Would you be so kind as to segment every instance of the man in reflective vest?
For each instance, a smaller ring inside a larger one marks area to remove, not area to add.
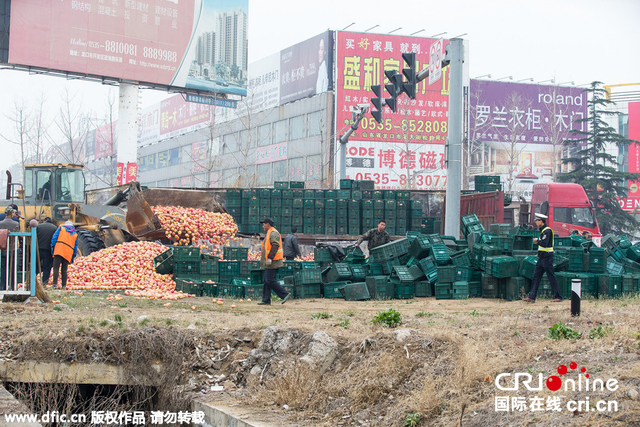
[[[261,253],[260,268],[264,269],[263,278],[263,292],[262,301],[258,305],[271,305],[271,291],[275,292],[282,300],[283,305],[292,295],[288,292],[280,285],[276,279],[278,269],[283,266],[283,247],[281,237],[279,233],[274,227],[274,221],[270,218],[266,218],[260,221],[266,234],[266,236],[262,243]]]
[[[551,302],[562,302],[563,300],[557,280],[553,268],[553,264],[554,258],[553,254],[554,234],[551,228],[546,225],[547,216],[536,212],[535,217],[536,224],[540,231],[540,237],[533,240],[538,246],[538,258],[532,279],[532,283],[530,292],[527,298],[524,298],[524,301],[534,303],[536,298],[538,289],[543,273],[546,273],[554,293],[554,298]]]
[[[57,287],[59,269],[61,270],[62,280],[62,289],[66,289],[67,279],[67,273],[68,265],[73,262],[77,253],[78,243],[78,235],[71,221],[66,221],[63,225],[58,228],[54,234],[51,241],[51,251],[53,255],[53,286]]]

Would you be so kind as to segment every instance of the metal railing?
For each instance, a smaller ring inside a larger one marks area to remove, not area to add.
[[[36,288],[36,276],[38,269],[38,263],[36,250],[38,245],[32,242],[37,242],[36,229],[32,228],[30,232],[10,232],[8,236],[6,256],[2,269],[6,272],[5,281],[2,285],[3,290],[0,290],[0,294],[35,296]]]

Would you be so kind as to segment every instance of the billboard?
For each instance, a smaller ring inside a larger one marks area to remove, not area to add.
[[[376,188],[393,189],[411,187],[418,189],[444,190],[446,186],[446,172],[444,168],[444,146],[448,131],[448,66],[443,71],[442,79],[432,86],[425,80],[417,84],[415,101],[404,95],[398,98],[398,108],[396,114],[384,106],[383,121],[380,125],[367,113],[358,130],[353,133],[349,141],[347,156],[346,177],[353,179],[371,179],[376,181]],[[336,135],[342,135],[352,120],[351,108],[361,103],[369,103],[372,96],[371,85],[388,84],[383,70],[394,70],[401,73],[405,65],[402,59],[402,53],[416,52],[416,72],[429,67],[429,49],[436,39],[379,34],[338,32],[336,44],[337,57],[336,72]]]
[[[333,33],[329,31],[280,51],[280,97],[279,104],[282,105],[289,102],[312,96],[316,94],[333,90],[332,74],[333,66]]]
[[[247,60],[247,22],[248,0],[178,0],[114,1],[90,0],[84,1],[14,0],[11,4],[9,53],[8,61],[12,64],[137,82],[163,86],[246,96]]]
[[[333,32],[328,31],[310,39],[306,40],[251,64],[249,68],[248,93],[244,103],[238,103],[238,110],[234,112],[216,111],[216,122],[226,121],[246,114],[246,110],[261,111],[305,98],[324,92],[333,90]]]
[[[640,102],[628,102],[628,138],[636,141],[640,141]],[[626,211],[640,211],[640,183],[636,181],[629,181],[628,197],[620,201],[622,209]],[[629,145],[628,156],[628,172],[633,173],[640,173],[640,144],[633,143]]]
[[[552,182],[555,173],[566,172],[566,165],[562,165],[561,154],[564,140],[571,138],[571,129],[584,130],[587,124],[574,122],[587,116],[587,94],[580,88],[564,86],[541,85],[479,80],[471,80],[469,91],[469,119],[468,134],[470,142],[467,161],[469,169],[469,179],[473,182],[473,175],[500,175],[504,190],[529,199],[533,184],[541,182]]]
[[[149,145],[162,140],[201,129],[206,128],[212,121],[212,112],[214,107],[204,104],[191,103],[186,101],[182,95],[178,94],[164,100],[160,103],[144,109],[138,119],[138,147]]]

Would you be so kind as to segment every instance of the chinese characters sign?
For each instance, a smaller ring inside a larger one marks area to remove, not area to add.
[[[270,163],[278,161],[287,159],[287,143],[282,143],[263,147],[259,147],[256,151],[256,159],[255,163],[258,164]]]
[[[628,138],[636,141],[640,141],[640,102],[630,102],[628,105],[629,116],[628,114]],[[637,181],[629,181],[628,197],[620,200],[622,209],[628,211],[636,211],[640,209],[640,183]],[[628,172],[635,173],[640,173],[640,145],[634,143],[629,145],[628,160]]]
[[[108,0],[78,0],[68,1],[33,0],[12,2],[11,9],[9,63],[56,70],[177,87],[187,87],[205,90],[246,95],[246,87],[234,84],[240,75],[246,75],[246,63],[236,76],[221,76],[232,79],[231,84],[224,79],[225,86],[216,85],[209,77],[208,70],[217,68],[215,60],[203,46],[210,45],[212,35],[224,30],[223,38],[242,39],[236,44],[245,45],[248,0],[236,0],[227,5],[228,10],[218,10],[213,7],[222,5],[200,0]],[[240,24],[231,27],[218,24],[217,14],[235,18]],[[218,57],[224,60],[232,56],[223,48],[219,48]],[[206,72],[200,67],[194,67],[193,62],[200,64],[206,59]]]
[[[181,95],[177,95],[161,102],[160,125],[160,134],[164,136],[166,134],[182,133],[200,128],[210,120],[210,111],[211,107],[207,105],[187,102],[183,99]]]
[[[495,141],[510,141],[516,135],[519,142],[534,144],[550,144],[555,136],[564,139],[568,137],[571,129],[583,130],[584,124],[574,122],[587,116],[587,96],[580,88],[560,86],[509,83],[493,81],[471,80],[470,87],[470,134],[472,140]]]
[[[373,85],[388,83],[383,71],[392,70],[401,73],[405,65],[402,59],[402,53],[416,52],[416,72],[429,67],[428,59],[429,47],[437,40],[424,38],[358,33],[338,32],[337,45],[336,105],[338,130],[352,122],[351,108],[361,103],[369,103],[373,93],[369,88]],[[359,130],[352,135],[352,140],[387,142],[399,142],[443,144],[446,139],[448,126],[448,68],[446,68],[441,82],[430,87],[426,81],[419,82],[416,89],[416,100],[411,100],[404,94],[398,98],[398,110],[395,114],[388,108],[384,106],[383,123],[379,125],[369,114],[363,119]]]

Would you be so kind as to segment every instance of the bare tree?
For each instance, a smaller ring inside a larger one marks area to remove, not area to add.
[[[31,131],[29,134],[29,139],[33,157],[35,163],[42,163],[44,158],[44,143],[48,136],[48,126],[44,114],[46,99],[44,94],[42,92],[36,108],[31,115],[32,123],[30,127]]]
[[[29,149],[30,133],[32,129],[32,124],[31,117],[26,104],[24,100],[20,101],[16,100],[14,103],[14,110],[12,115],[5,116],[13,123],[14,138],[10,139],[3,135],[2,136],[6,141],[16,146],[20,149],[20,156],[21,170],[24,170],[24,166],[27,159],[30,154]]]
[[[508,95],[506,100],[500,111],[505,116],[499,116],[500,124],[494,123],[495,126],[499,126],[501,130],[500,132],[503,138],[501,144],[506,150],[509,170],[508,173],[508,186],[506,190],[509,194],[513,191],[514,179],[514,170],[520,165],[520,158],[527,145],[524,138],[527,127],[526,122],[526,112],[531,103],[523,99],[521,95],[515,92]]]
[[[63,146],[58,145],[58,151],[67,162],[72,163],[82,163],[82,148],[87,135],[82,133],[81,123],[83,117],[82,110],[83,108],[81,103],[75,103],[75,96],[71,94],[66,87],[62,96],[62,105],[59,110],[59,115],[56,124],[64,140]]]

